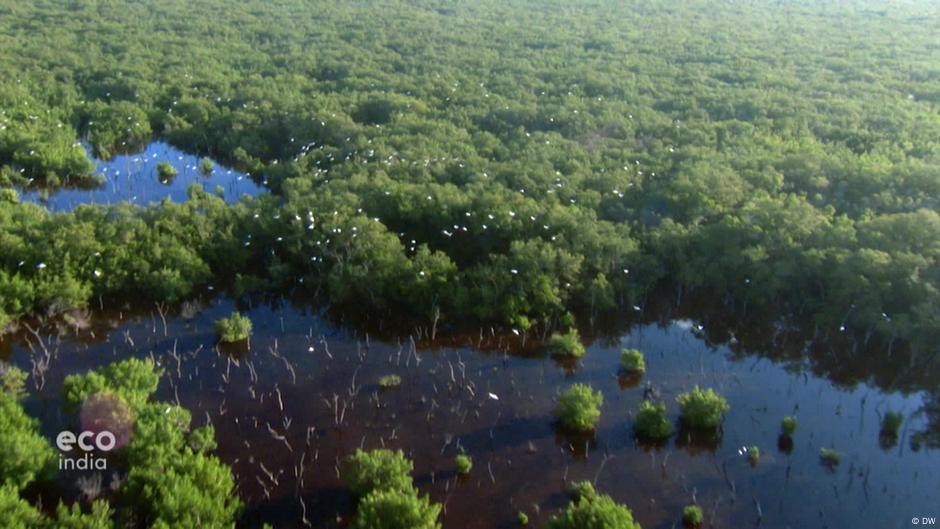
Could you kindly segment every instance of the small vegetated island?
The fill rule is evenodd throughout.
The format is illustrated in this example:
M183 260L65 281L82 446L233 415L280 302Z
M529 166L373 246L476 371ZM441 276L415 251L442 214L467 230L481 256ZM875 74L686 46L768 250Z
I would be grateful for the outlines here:
M563 392L559 397L555 411L555 415L561 427L569 430L585 432L594 429L601 416L600 408L603 404L603 395L588 385L582 384L574 384Z
M252 323L249 318L237 312L233 312L230 316L219 319L215 323L215 329L221 343L231 343L243 341L249 339L252 329Z
M587 351L575 324L640 308L650 296L708 294L736 314L778 310L780 326L806 327L821 339L850 336L888 351L934 352L940 340L940 63L937 59L937 13L929 3L829 2L562 2L553 0L366 2L182 0L0 2L0 334L38 322L133 302L174 307L197 293L225 291L238 298L277 293L342 314L454 332L486 325L536 340L554 355L578 359ZM65 377L61 400L71 420L87 400L119 398L134 417L131 441L117 450L123 478L108 497L39 505L37 491L56 482L55 453L24 406L26 373L5 367L0 403L0 446L18 448L0 454L0 527L235 527L243 511L230 469L214 455L214 431L177 403L155 398L164 365L121 359L106 367ZM270 192L232 204L196 186L183 203L87 205L54 214L18 193L101 184L89 153L104 159L139 148L155 138L263 176ZM412 462L396 449L357 450L335 469L354 501L350 525L360 529L441 527L442 507L414 484ZM675 400L644 400L635 415L635 435L661 443L673 434L672 406L684 427L717 430L730 408L720 393L697 387ZM543 519L549 528L624 529L639 527L628 507L592 489ZM561 387L553 419L564 429L589 432L599 424L603 395L588 384ZM250 340L252 321L236 311L209 329L222 344ZM486 478L484 464L452 451L448 469L473 480ZM888 410L880 430L886 447L898 441L904 415ZM650 378L642 352L624 350L621 371ZM787 416L780 426L781 445L792 449L797 421ZM837 470L842 452L826 446L818 454L823 465ZM702 508L691 504L680 515L687 526L702 525ZM399 387L399 374L375 373L371 386ZM159 179L170 180L178 170L169 159L156 167ZM408 394L408 387L376 393L376 401ZM210 175L213 163L204 157L197 170ZM527 506L517 514L522 525L534 514Z
M156 169L158 176L162 179L169 179L177 175L178 173L177 169L168 161L162 161L157 164Z

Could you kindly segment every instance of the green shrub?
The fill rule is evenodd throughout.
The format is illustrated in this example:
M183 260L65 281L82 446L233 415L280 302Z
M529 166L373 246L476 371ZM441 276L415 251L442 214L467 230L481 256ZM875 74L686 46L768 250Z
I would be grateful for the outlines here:
M43 526L41 513L20 497L18 487L11 485L0 485L0 527L15 529L29 529L40 528Z
M215 328L216 332L219 336L221 342L226 343L230 343L242 341L248 339L252 330L252 321L247 317L242 315L238 312L233 312L229 317L220 319L215 322Z
M697 505L688 505L684 507L682 519L685 526L690 527L697 527L701 525L704 519L702 509Z
M643 401L636 416L635 432L638 437L649 440L658 441L664 440L670 437L673 431L673 423L667 419L665 412L665 403L654 404L649 401Z
M115 525L112 520L113 511L106 500L97 500L92 504L90 512L85 513L80 505L77 502L69 506L60 503L56 510L56 518L55 523L49 526L58 529L114 529Z
M0 390L10 395L16 399L20 399L24 397L26 393L25 388L25 383L28 377L27 373L19 369L4 362L0 362Z
M457 469L458 473L463 475L468 474L471 470L473 465L472 460L468 455L464 454L460 454L455 457L455 462Z
M820 459L823 465L827 467L832 468L838 466L841 461L842 454L834 449L828 448L820 448Z
M101 101L89 101L86 106L88 122L87 129L87 135L95 153L100 159L109 160L116 152L126 152L142 146L152 137L152 131L147 112L139 106L128 101L117 101L108 103Z
M48 442L39 432L39 424L37 420L27 415L17 397L7 392L0 392L0 446L4 447L0 452L0 486L13 486L19 491L38 478L48 477L53 470L54 452Z
M208 175L212 173L214 168L212 161L208 158L202 158L200 162L200 169L203 174Z
M10 188L2 188L0 191L0 202L7 202L13 204L19 203L19 195L16 189Z
M566 356L575 358L579 358L584 355L585 349L580 340L579 333L573 328L564 334L554 333L549 340L549 351L556 356Z
M523 526L528 525L529 521L529 517L528 516L525 512L519 511L517 515L517 517L519 524Z
M623 349L621 353L620 360L622 370L627 373L638 374L644 373L646 369L645 359L643 353L636 349Z
M235 492L235 483L230 469L216 457L190 451L184 444L179 445L174 442L171 448L151 446L157 440L149 439L145 450L151 454L145 461L139 456L135 458L136 462L128 472L122 495L133 506L134 515L152 521L147 527L173 528L194 527L221 529L234 527L242 505ZM182 439L181 424L174 422L160 427L174 432L173 437ZM136 436L131 444L133 449L144 448L132 446L140 439ZM157 416L154 420L167 421ZM166 408L160 404L160 411Z
M164 179L170 178L176 176L178 173L175 167L168 161L163 161L158 163L156 167L158 176Z
M891 437L897 437L899 433L899 430L903 422L903 416L901 413L888 410L882 420L881 429L881 435Z
M148 401L157 388L161 374L152 361L131 358L84 374L68 375L63 385L63 408L74 411L79 408L97 418L106 418L109 429L116 423L126 427L115 430L121 452L120 462L127 473L122 485L116 492L116 498L123 509L114 517L122 527L132 518L147 527L201 527L219 529L234 527L242 506L234 491L235 483L230 468L216 458L202 453L215 446L214 433L210 426L190 430L190 414L186 409L163 402ZM111 529L114 525L108 503L100 502L92 506L91 512L84 512L79 505L60 506L49 526L64 529ZM19 417L13 410L1 409L0 422ZM51 460L56 456L39 435L42 450ZM0 442L5 442L3 436L16 429L0 423ZM133 426L133 435L127 444L121 443L122 433ZM44 458L41 452L29 454L33 467ZM29 480L29 472L17 468L16 475ZM0 401L9 400L8 393L2 392ZM17 445L30 446L20 438ZM0 466L6 461L0 453ZM0 468L3 476L8 470Z
M798 424L798 419L794 416L787 416L782 420L781 425L781 430L784 435L788 436L792 436L797 428Z
M112 394L133 406L133 436L123 450L123 459L129 467L119 494L122 505L132 505L133 516L146 522L147 527L200 527L220 529L233 526L243 506L235 493L235 482L230 468L215 457L193 450L193 446L202 449L214 446L213 431L209 427L190 430L191 415L187 409L164 402L148 401L159 383L160 373L150 360L128 359L86 374L67 377L65 386L67 407L75 407Z
M640 525L634 521L631 511L623 505L618 504L607 495L596 495L590 498L583 497L569 503L565 510L551 518L547 525L547 529L640 529Z
M676 398L680 407L682 420L691 427L700 428L717 428L723 420L723 414L731 408L725 399L710 388L705 390L695 386L692 391L681 394Z
M383 388L392 388L400 386L401 382L402 382L401 377L395 374L390 374L380 377L378 384Z
M379 449L368 451L357 449L356 453L345 460L341 475L344 483L355 495L364 496L374 490L412 490L412 479L410 475L413 469L413 463L406 458L401 450L393 451L386 449Z
M600 408L603 403L603 396L601 392L593 390L590 386L582 384L574 384L565 391L559 398L555 411L555 416L563 427L573 430L582 431L593 430L600 417Z
M73 374L66 377L63 384L63 409L70 414L77 411L83 403L94 396L110 392L116 393L119 397L125 400L135 409L143 406L158 387L162 371L156 367L150 359L129 358L85 374Z
M215 431L213 425L209 424L202 427L193 429L188 436L188 445L194 452L201 453L211 452L217 448L217 443L215 439Z
M431 503L427 496L420 496L412 489L377 489L370 492L360 501L352 528L357 529L440 529L441 525L437 520L441 509L440 505Z
M595 498L597 494L596 490L591 482L584 480L585 481L575 482L569 487L567 492L570 497L571 501L576 501L582 498L591 499Z
M760 461L761 453L759 447L755 446L750 446L747 450L747 454L748 460L752 465L756 465Z

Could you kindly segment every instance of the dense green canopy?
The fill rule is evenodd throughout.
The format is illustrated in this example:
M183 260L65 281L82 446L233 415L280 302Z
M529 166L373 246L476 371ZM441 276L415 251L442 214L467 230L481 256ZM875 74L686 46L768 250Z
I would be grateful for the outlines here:
M179 146L240 164L256 176L263 172L277 196L230 207L207 195L183 206L88 208L51 216L4 193L0 209L0 323L33 311L80 306L98 294L179 300L216 277L238 288L293 287L378 313L406 311L422 322L482 320L519 326L557 322L573 310L604 310L630 302L663 281L754 305L785 302L823 327L932 341L940 328L940 159L940 50L936 44L937 11L919 2L700 2L412 1L330 2L202 0L2 2L0 12L0 183L25 187L78 185L91 177L81 138L103 157L138 146L153 133Z

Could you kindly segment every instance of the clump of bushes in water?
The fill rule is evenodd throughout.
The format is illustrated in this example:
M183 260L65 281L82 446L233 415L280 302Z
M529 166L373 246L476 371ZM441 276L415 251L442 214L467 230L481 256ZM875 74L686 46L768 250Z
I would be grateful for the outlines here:
M750 446L747 450L747 455L748 461L752 466L757 465L760 459L761 455L759 447L755 446Z
M699 527L704 519L702 508L697 505L688 505L684 507L682 519L683 523L686 527L692 528Z
M625 529L640 529L640 525L634 521L631 511L626 507L617 503L609 496L596 493L591 485L589 494L581 494L570 502L564 511L552 517L547 524L547 529L604 529L608 528Z
M359 501L355 519L351 527L355 529L440 529L441 525L437 521L441 509L440 505L431 503L427 495L421 497L413 490L381 489L369 493Z
M785 416L781 422L781 432L778 441L778 449L783 453L788 454L792 452L794 443L792 437L796 430L799 422L795 416Z
M883 449L888 449L893 447L897 444L900 428L903 422L903 416L900 412L887 411L882 420L879 436L879 443Z
M897 438L899 430L903 422L903 416L900 412L888 411L883 418L880 432L882 436Z
M413 464L404 454L401 450L394 451L387 449L379 449L368 451L357 449L355 453L345 460L341 474L344 483L356 496L363 496L376 489L386 489L407 490L412 488L412 479L410 475L413 469Z
M205 175L209 175L213 172L214 166L212 162L209 158L202 158L200 162L200 168L201 172Z
M401 377L397 375L393 374L382 376L379 380L379 384L381 387L386 389L395 388L401 385Z
M555 410L555 415L561 425L565 428L578 431L588 431L594 428L600 417L600 408L603 403L603 396L601 392L593 390L590 386L582 384L574 384L565 391L560 397Z
M636 349L623 349L620 357L621 369L628 374L641 374L645 372L646 368L645 359L643 353Z
M247 317L242 315L238 312L233 312L229 317L220 319L215 322L215 328L216 332L219 336L221 342L226 343L232 343L242 341L249 338L252 330L252 321Z
M117 492L121 500L116 519L125 519L132 514L148 527L234 527L242 506L235 492L235 482L229 467L207 452L215 446L212 426L191 428L191 416L188 410L167 402L151 401L162 374L150 360L128 359L82 375L73 374L64 378L62 399L64 412L71 413L98 396L109 394L118 397L132 407L134 420L133 437L123 446L119 446L120 456L115 463L122 466L122 473L125 477ZM57 512L58 522L48 527L111 527L108 502L92 507L92 516L83 515L78 505L70 509L63 507Z
M411 475L413 464L400 450L379 449L368 451L357 449L356 453L345 460L341 474L344 484L355 494L360 497L355 520L351 527L355 529L439 529L440 525L437 521L441 509L440 505L431 503L428 496L420 496L413 485Z
M576 329L571 328L566 334L554 333L549 340L549 350L552 355L579 358L583 356L585 352L585 348L580 341L580 337Z
M781 433L788 437L792 437L798 425L798 419L794 416L786 416L781 422Z
M665 412L665 403L654 404L650 401L646 400L641 403L637 416L636 414L635 432L638 437L648 440L655 441L661 441L669 438L673 431L673 425L667 418Z
M469 474L473 466L472 459L468 455L464 454L460 454L455 457L455 463L457 468L457 472L462 475Z
M567 491L571 501L576 501L582 498L587 498L591 499L597 496L596 490L590 481L581 481L573 484L569 487Z
M820 460L824 466L828 468L833 469L838 466L841 461L842 454L834 449L828 448L820 448Z
M170 162L166 161L162 161L157 164L156 168L158 175L161 179L166 179L174 177L178 174L176 169Z
M681 419L690 426L696 428L715 428L721 425L724 415L730 408L725 398L718 394L712 389L705 389L695 386L692 391L678 395L677 399L681 412Z

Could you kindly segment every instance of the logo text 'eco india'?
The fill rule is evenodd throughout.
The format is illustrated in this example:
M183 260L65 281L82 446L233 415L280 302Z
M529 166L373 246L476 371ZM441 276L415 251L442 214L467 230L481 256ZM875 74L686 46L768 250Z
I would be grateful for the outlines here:
M61 452L59 456L59 470L107 470L107 460L104 456L96 457L91 453L95 450L102 452L109 452L116 446L117 440L114 434L106 429L99 432L83 431L76 436L72 431L61 431L56 438L56 444ZM84 453L79 457L68 457L62 453L70 453L76 448Z

